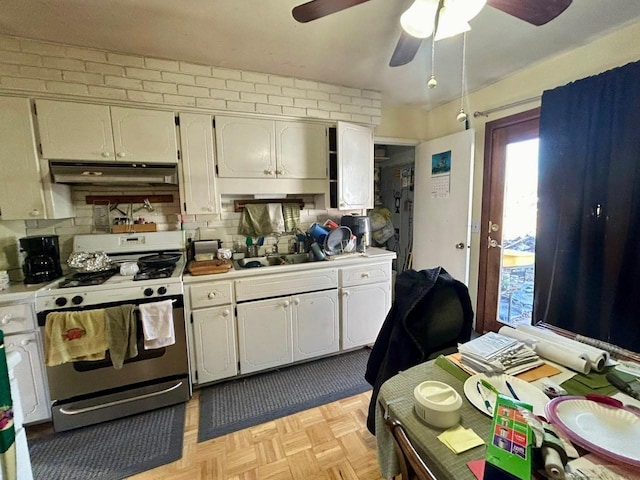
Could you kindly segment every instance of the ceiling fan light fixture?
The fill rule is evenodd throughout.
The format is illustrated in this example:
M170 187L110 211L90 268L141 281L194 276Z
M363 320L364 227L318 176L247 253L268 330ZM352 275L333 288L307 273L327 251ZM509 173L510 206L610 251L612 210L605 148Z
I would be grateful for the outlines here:
M434 20L438 5L438 0L415 0L413 4L401 15L400 22L402 27L408 34L418 38L428 38L433 32Z
M454 18L442 15L440 21L435 37L435 42L443 39L452 37L465 32L469 31L471 28L468 22Z

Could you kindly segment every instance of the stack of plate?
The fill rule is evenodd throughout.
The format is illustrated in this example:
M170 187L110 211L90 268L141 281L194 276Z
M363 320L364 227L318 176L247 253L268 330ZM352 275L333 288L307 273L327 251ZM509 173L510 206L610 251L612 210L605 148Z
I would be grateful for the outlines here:
M1 271L0 272L0 290L3 290L8 288L9 284L9 277L7 271L3 270Z

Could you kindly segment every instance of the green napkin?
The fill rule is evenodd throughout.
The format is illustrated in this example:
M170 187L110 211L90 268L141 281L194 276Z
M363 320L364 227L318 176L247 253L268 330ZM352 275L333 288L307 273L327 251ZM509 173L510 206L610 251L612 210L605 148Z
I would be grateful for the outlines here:
M570 395L580 395L582 396L591 393L610 395L618 391L616 387L612 386L606 378L606 373L613 367L609 367L600 373L596 372L592 372L588 374L577 374L570 379L562 383L561 387L565 389Z
M435 359L435 364L462 382L465 382L466 379L470 377L470 375L452 362L444 356L440 355Z

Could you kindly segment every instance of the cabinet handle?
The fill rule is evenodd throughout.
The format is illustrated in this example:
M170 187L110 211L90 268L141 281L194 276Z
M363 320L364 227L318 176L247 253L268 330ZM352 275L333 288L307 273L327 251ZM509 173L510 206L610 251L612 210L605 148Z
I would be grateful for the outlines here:
M210 204L207 208L207 211L212 212L214 211L214 207L211 205Z
M41 216L40 215L40 213L38 209L34 209L30 211L30 216L35 217Z
M123 152L119 152L118 151L117 156L121 158L125 157L126 154Z
M274 175L274 171L270 169L268 170L266 170L265 173L270 176Z
M222 313L223 316L225 317L229 316L230 312L228 309L225 309Z
M287 307L291 304L290 303L287 299L286 301L284 301L283 305L285 306L283 307Z
M369 273L367 272L363 272L361 275L362 278L367 278L369 277Z
M275 171L277 172L276 173L279 175L283 175L285 173L284 170L280 169Z
M349 296L350 294L351 293L347 290L343 290L342 294L344 295L342 296Z
M106 151L105 151L100 154L104 157L110 157L111 155L111 153Z
M344 207L345 205L345 203L344 202L340 202L339 205L340 207Z
M297 306L298 305L300 304L300 300L297 298L293 300L293 304Z
M12 319L12 315L10 314L5 314L0 321L0 324L5 325L7 325Z
M210 299L214 299L216 295L216 293L214 292L209 292L208 294L208 298Z
M20 342L21 346L26 346L31 343L32 343L33 340L31 339L24 339Z

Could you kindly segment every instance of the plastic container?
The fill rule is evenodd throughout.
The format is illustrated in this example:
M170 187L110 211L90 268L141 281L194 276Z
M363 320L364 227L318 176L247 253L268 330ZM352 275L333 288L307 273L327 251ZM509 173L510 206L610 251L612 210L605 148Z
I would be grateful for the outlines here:
M434 381L424 381L414 388L415 412L423 420L433 426L444 429L449 428L460 422L460 410L462 403L461 396L450 386L442 382Z
M308 234L320 245L324 245L325 238L329 234L328 230L319 224L315 223L310 226L308 230Z

